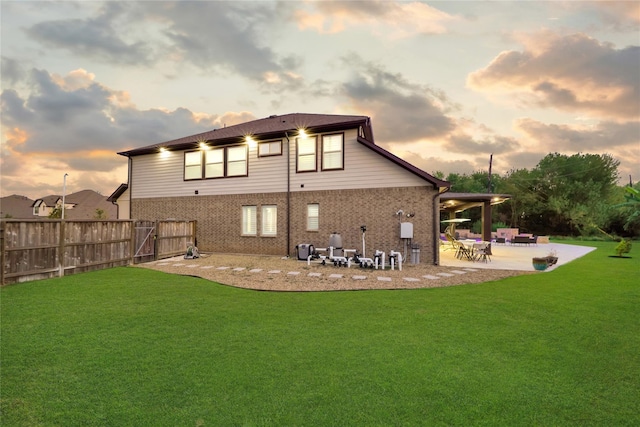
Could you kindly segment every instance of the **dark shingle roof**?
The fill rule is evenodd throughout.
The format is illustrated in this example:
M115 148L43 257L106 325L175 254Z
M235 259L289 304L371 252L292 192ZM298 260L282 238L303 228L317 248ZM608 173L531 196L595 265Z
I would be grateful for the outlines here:
M287 132L292 133L302 128L314 132L324 132L341 129L351 128L359 125L363 125L366 138L372 141L373 137L370 126L369 117L365 116L294 113L282 115L273 115L266 118L256 120L185 137L117 153L126 156L134 156L156 152L160 147L180 149L186 149L193 146L202 141L221 144L235 142L247 136L259 136L263 138L282 136Z
M33 214L33 210L32 205L33 201L25 196L17 195L13 195L0 198L0 218L6 218L8 214L10 218L24 219L37 218Z

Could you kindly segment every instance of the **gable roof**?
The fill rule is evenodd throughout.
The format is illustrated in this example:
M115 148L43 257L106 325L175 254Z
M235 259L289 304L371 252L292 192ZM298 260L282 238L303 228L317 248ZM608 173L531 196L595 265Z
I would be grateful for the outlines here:
M56 205L58 200L61 200L62 196L56 195L49 195L44 197L36 199L32 204L31 206L33 207L42 204L39 202L45 202L43 203L47 206L52 207Z
M194 148L201 142L206 142L220 145L244 141L245 136L258 136L263 139L282 137L287 133L293 133L300 129L304 129L313 132L325 132L362 126L365 136L373 142L373 137L370 125L370 119L366 116L294 113L282 115L273 115L269 117L209 131L202 133L117 153L128 157L139 155L154 153L161 148L185 149Z

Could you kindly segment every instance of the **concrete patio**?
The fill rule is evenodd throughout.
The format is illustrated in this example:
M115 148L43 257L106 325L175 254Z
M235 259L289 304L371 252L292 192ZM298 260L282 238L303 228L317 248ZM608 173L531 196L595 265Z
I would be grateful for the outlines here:
M553 250L558 258L557 264L548 268L544 271L550 271L561 265L565 264L585 255L597 248L593 247L580 246L557 243L552 243L545 244L529 245L492 244L491 248L492 250L491 261L487 262L475 262L464 259L457 259L455 256L456 251L448 244L441 245L440 250L440 265L450 267L466 267L511 270L533 271L532 260L533 257L545 257Z

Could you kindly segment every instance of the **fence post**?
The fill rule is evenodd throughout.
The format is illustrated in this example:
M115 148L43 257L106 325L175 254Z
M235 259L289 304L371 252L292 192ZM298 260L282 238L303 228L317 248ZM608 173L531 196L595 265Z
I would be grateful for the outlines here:
M154 260L158 260L158 236L159 228L158 230L159 223L158 219L157 221L156 219L155 224L153 240L153 244L154 250L153 249L154 255Z
M59 252L58 256L59 260L59 277L64 277L64 263L65 243L64 239L65 233L65 221L60 219L59 225L60 223L59 238L59 246L58 250Z
M0 286L4 286L5 264L5 221L0 220Z
M131 260L130 261L130 265L134 265L135 263L135 253L136 249L135 246L136 228L136 224L135 220L129 220L130 224L130 243L129 247Z

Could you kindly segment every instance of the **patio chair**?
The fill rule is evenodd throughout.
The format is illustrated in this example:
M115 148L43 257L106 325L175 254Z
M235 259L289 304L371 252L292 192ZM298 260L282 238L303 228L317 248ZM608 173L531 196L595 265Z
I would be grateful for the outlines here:
M468 248L462 243L458 241L453 241L456 246L456 258L461 259L466 259L472 261L473 261L474 257L473 256L472 250Z
M482 261L486 263L487 261L491 262L490 255L492 255L491 248L491 243L487 243L487 244L480 245L474 252L474 260L477 261Z
M452 235L450 232L451 231L447 228L444 233L447 241L448 241L450 245L447 249L446 247L445 250L450 249L456 249L457 251L457 245L458 247L456 240Z

